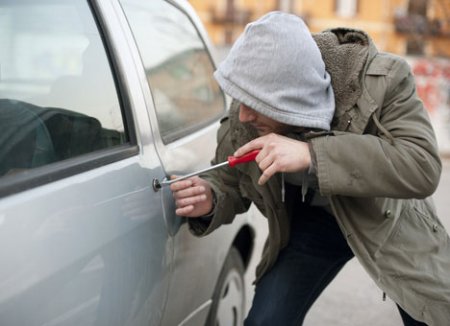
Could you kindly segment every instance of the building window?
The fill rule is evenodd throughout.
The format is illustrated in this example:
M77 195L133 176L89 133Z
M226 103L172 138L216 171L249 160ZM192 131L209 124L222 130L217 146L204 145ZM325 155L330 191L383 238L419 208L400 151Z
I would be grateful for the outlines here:
M427 14L428 0L410 0L408 6L408 11L410 15L415 15L426 16Z
M285 12L293 12L294 10L294 1L292 0L277 0L278 8L278 10Z
M422 37L418 37L412 36L407 39L406 48L406 54L411 55L424 55L425 53L425 43Z
M348 17L353 17L357 14L358 8L358 0L336 0L335 2L336 14L341 17L347 18Z

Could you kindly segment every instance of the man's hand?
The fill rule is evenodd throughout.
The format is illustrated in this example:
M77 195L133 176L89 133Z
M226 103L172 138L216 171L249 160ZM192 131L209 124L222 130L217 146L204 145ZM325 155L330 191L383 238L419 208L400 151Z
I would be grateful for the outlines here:
M300 141L276 134L272 133L267 135L254 139L237 150L234 154L234 156L241 156L250 151L258 149L261 150L255 160L263 173L258 182L261 185L265 184L271 176L278 172L299 172L309 169L311 162L311 158L309 149L309 145L305 142Z
M199 217L207 215L213 208L213 202L212 191L209 183L200 177L194 176L194 177L176 182L170 185L170 188L173 194L177 207L176 214L180 216L191 217Z

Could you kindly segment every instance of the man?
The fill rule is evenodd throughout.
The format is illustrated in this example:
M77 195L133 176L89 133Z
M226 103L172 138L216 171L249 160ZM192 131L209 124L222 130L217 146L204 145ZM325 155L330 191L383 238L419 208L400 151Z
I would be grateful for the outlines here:
M448 235L437 218L429 196L435 191L440 177L441 166L434 134L422 102L416 97L414 81L407 64L400 57L378 52L367 34L361 31L339 28L312 36L302 20L294 15L273 12L248 25L214 75L223 89L234 99L228 117L223 120L218 133L218 145L214 163L224 161L229 154L240 156L254 149L260 150L255 162L217 170L205 175L174 183L171 187L176 201L178 215L188 217L192 231L199 236L208 234L221 225L232 222L235 215L246 211L253 202L268 220L269 236L258 268L254 300L245 325L300 325L311 305L348 260L355 255L375 282L398 306L405 325L446 325L450 319L450 243Z

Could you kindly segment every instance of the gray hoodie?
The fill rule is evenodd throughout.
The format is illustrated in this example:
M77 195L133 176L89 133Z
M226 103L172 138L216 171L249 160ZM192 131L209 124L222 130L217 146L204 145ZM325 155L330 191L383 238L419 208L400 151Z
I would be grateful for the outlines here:
M271 12L258 20L247 25L244 32L236 41L227 57L218 68L214 75L220 85L227 94L260 113L282 123L294 126L329 130L335 107L333 90L331 86L331 79L327 72L318 47L302 19L295 15L279 12Z

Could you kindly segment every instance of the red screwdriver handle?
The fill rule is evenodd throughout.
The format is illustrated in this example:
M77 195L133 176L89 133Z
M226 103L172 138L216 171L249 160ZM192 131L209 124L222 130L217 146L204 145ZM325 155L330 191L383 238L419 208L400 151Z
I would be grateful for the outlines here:
M256 156L259 154L259 150L254 150L250 152L249 152L242 156L238 157L232 156L228 156L228 160L227 158L230 167L233 167L238 164L250 162L255 160Z

